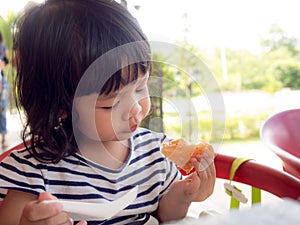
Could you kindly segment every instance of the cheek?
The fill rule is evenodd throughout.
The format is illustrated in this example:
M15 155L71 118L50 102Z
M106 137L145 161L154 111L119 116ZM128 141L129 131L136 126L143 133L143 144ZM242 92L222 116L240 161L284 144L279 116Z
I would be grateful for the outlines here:
M83 134L89 138L97 141L100 140L105 140L107 136L107 135L111 135L114 131L113 127L111 127L115 125L112 122L111 115L109 114L97 113L97 110L92 113L79 120L79 124L80 130Z
M99 132L109 132L109 131L112 127L113 126L112 121L113 123L112 116L111 114L106 115L108 114L95 114L95 118L97 130Z
M94 139L97 138L98 138L97 129L96 119L95 115L95 111L92 112L92 110L85 110L85 112L80 114L79 116L78 125L77 125L80 132L84 134L86 136Z
M78 122L77 120L75 126L77 126L79 131L86 136L94 138L98 138L97 132L95 116L96 111L95 108L95 100L94 102L95 96L92 95L88 96L79 97L74 101L75 105L78 115Z
M144 117L146 117L148 114L150 110L151 105L150 98L146 98L140 101L140 105L142 106L142 112Z

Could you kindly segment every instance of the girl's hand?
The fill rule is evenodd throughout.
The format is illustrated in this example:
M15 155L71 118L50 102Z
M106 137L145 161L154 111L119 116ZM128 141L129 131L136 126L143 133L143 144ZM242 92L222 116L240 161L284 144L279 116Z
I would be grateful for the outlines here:
M39 194L39 196L38 201L34 201L30 202L24 207L22 215L20 221L19 225L41 225L45 224L50 225L68 225L73 224L73 221L66 212L63 211L63 207L62 204L58 203L54 203L48 204L42 203L42 201L47 200L55 199L55 197L50 194L46 192ZM85 221L81 221L76 225L82 225L87 224Z
M199 155L198 154L196 158L192 159L192 163L195 169L195 172L186 178L187 182L185 193L190 200L193 201L202 201L209 197L213 192L216 178L216 173L215 166L213 160L208 154L204 154L203 158Z
M193 166L196 168L194 172L186 178L186 179L174 182L164 196L160 199L158 209L155 214L158 219L162 222L181 219L186 216L189 207L192 202L198 201L202 201L209 197L213 192L215 183L216 175L215 167L212 158L205 153L203 157L199 156L192 160Z
M177 197L183 199L185 203L189 203L197 201L202 201L209 197L213 193L216 177L216 173L214 164L212 158L208 154L204 154L203 158L198 154L196 158L192 159L192 163L195 169L195 171L185 179L181 181L175 182L170 189L170 191L176 193L174 196L179 196Z

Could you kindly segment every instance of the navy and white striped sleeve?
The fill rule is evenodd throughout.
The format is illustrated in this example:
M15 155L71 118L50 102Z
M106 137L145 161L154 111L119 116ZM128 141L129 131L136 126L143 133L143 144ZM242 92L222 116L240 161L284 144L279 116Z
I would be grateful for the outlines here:
M16 190L38 195L41 192L45 192L45 184L43 176L38 164L34 160L30 160L25 157L27 153L23 150L19 151L14 151L3 160L0 164L0 198L4 197L8 190Z

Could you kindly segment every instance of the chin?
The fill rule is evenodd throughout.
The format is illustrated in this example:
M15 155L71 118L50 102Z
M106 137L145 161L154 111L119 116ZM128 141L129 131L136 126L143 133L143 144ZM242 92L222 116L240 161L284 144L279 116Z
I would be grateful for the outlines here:
M119 141L127 140L133 136L134 132L127 131L129 132L121 132L117 134L116 139Z

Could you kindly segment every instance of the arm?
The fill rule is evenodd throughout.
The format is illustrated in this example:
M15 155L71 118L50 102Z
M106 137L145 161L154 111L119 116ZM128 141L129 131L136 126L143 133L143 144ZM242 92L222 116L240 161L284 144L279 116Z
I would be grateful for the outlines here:
M193 166L198 169L192 174L185 179L181 181L177 181L173 183L167 193L160 199L158 208L156 212L157 218L162 222L166 222L172 220L177 220L182 218L186 216L189 207L191 202L198 201L203 201L213 193L216 176L215 166L210 157L207 155L202 158L199 156L192 160Z
M26 203L32 201L37 200L37 196L36 195L28 194L22 192L16 191L8 191L8 192L0 208L0 213L1 223L4 225L14 225L19 224L19 220L22 213L22 211ZM7 216L9 215L15 215L13 216Z
M162 197L159 202L158 208L154 216L161 222L166 222L168 221L180 219L186 216L189 207L191 203L186 197L185 194L183 190L181 190L181 186L184 186L185 180L181 181L177 181L175 183L174 182L166 194L162 196Z
M15 224L24 225L33 225L44 224L63 225L72 224L72 220L71 220L66 212L63 212L63 208L61 204L57 203L47 204L43 204L42 201L48 199L52 199L55 197L45 192L38 196L18 191L14 191L10 190L7 194L0 208L0 212L1 222L2 225L17 225ZM82 224L86 224L83 220L77 225ZM12 215L14 216L7 216Z

